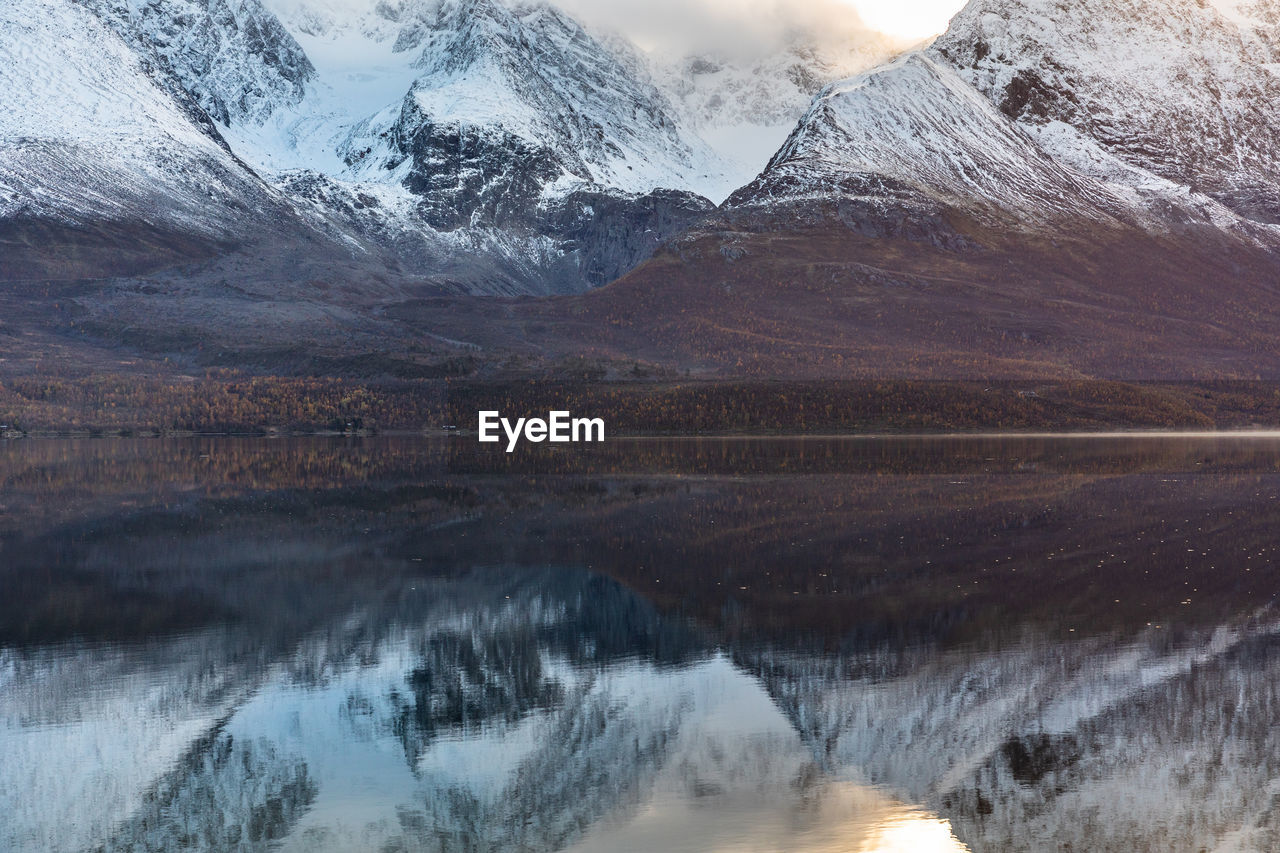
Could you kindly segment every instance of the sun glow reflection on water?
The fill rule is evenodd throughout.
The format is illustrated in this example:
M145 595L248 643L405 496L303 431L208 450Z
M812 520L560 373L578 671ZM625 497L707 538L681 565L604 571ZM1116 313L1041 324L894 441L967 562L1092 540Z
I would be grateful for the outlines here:
M949 821L932 817L923 813L915 813L889 819L878 827L869 843L859 848L859 853L968 853L969 848L954 837Z

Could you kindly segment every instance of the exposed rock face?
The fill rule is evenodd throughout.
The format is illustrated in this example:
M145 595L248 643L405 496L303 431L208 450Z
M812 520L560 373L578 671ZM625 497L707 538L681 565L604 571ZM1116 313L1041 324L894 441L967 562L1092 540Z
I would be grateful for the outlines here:
M612 282L651 256L662 244L678 235L713 208L707 200L690 193L668 190L657 190L639 197L593 190L575 192L547 210L541 222L545 231L563 236L567 250L576 256L575 270L593 287Z
M400 135L401 145L413 161L404 185L419 198L418 209L426 223L443 231L476 225L503 226L527 221L541 199L543 186L557 177L561 171L553 153L546 148L538 147L515 135L499 131L487 133L479 129L454 125L441 127L424 118L417 121L411 134Z
M574 291L606 283L648 257L661 240L683 228L712 205L694 192L664 188L694 185L716 166L713 155L672 113L671 106L643 74L640 59L616 43L605 45L560 11L544 3L513 9L493 0L452 0L439 5L430 19L420 15L397 38L397 48L421 51L414 65L422 71L388 127L361 129L374 144L346 149L348 166L361 174L401 175L422 223L441 232L468 232L491 245L524 246L510 261L534 269L535 290Z
M301 47L277 18L255 0L78 0L96 11L144 55L153 54L164 68L173 75L206 113L223 125L263 122L274 110L300 102L304 96L306 84L315 76L315 69Z

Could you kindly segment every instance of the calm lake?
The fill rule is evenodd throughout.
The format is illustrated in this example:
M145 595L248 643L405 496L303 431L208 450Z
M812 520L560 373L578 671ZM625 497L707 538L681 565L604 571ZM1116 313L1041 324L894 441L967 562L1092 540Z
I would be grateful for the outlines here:
M614 440L600 446L524 446L511 456L467 438L31 440L0 442L0 851L813 851L1272 851L1280 842L1280 437L1185 437Z

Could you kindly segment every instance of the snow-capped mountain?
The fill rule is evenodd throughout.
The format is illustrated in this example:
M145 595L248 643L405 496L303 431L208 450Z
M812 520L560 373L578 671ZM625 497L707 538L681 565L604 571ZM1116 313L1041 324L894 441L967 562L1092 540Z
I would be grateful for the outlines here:
M641 57L621 40L597 38L564 13L544 2L516 7L494 0L442 0L358 10L338 18L321 15L309 6L280 5L320 69L315 94L277 130L280 139L270 141L296 155L264 163L265 168L316 168L336 178L398 183L411 173L415 182L440 183L495 166L471 160L489 148L499 157L523 158L530 185L551 185L549 197L583 185L641 194L660 188L699 191L725 182L713 153L676 116L668 101L650 82ZM341 164L318 162L310 145L328 146ZM462 146L455 152L433 151L436 144ZM445 152L461 156L459 161L437 162ZM331 125L317 130L316 120L328 114Z
M411 188L420 179L439 187L441 154L464 153L461 164L455 157L445 160L455 177L476 168L485 173L484 150L494 142L501 153L511 149L531 158L512 180L531 179L546 185L583 183L640 194L662 187L698 190L700 182L714 179L715 164L705 146L677 122L663 96L637 72L641 67L638 57L617 57L620 45L603 46L566 15L548 4L512 9L492 0L461 0L440 5L437 18L420 36L424 45L414 64L421 72L390 128L392 161L378 165L390 171L406 156L414 160L409 179ZM364 159L358 152L350 152L352 160Z
M1280 18L1261 5L1192 2L1119 4L1102 0L1063 4L1033 0L973 0L933 45L825 89L756 185L738 195L742 203L823 193L832 180L844 183L844 194L894 204L906 196L971 213L1000 209L1017 228L1037 227L1049 219L1108 216L1156 230L1187 222L1249 230L1252 222L1273 222L1280 185L1279 81L1273 69L1268 42Z
M718 202L758 173L823 85L876 64L905 45L855 23L832 32L799 26L783 40L742 53L718 48L694 53L644 52L616 33L583 24L550 3L458 2L454 0L398 0L394 2L335 3L330 0L266 0L320 68L320 89L344 89L344 101L386 102L379 114L364 115L346 105L344 121L354 132L336 145L350 166L401 160L405 155L380 136L392 125L402 137L414 132L401 124L402 112L429 114L436 123L500 127L526 141L551 146L575 178L639 194L657 188L688 190ZM385 78L390 89L372 91L374 78ZM413 105L403 94L413 88Z
M0 45L19 60L0 67L0 238L15 248L0 255L4 278L98 278L200 261L205 266L164 273L163 299L149 283L77 299L103 334L163 323L195 323L206 341L250 334L263 347L286 333L363 341L428 333L470 352L509 340L511 349L557 357L586 349L691 366L768 364L818 346L799 373L882 356L918 338L928 364L967 364L974 345L1017 371L1043 372L1074 352L1090 372L1136 356L1124 369L1166 375L1153 347L1181 336L1179 359L1211 340L1216 361L1255 376L1273 354L1268 331L1280 246L1280 79L1280 5L1273 0L1150 1L973 0L936 42L866 70L901 46L860 30L795 33L756 53L724 47L650 54L538 0L36 0L0 11ZM469 331L470 307L437 323L435 297L577 293L624 278L657 254L654 267L609 297L539 321L484 317L513 329ZM773 286L818 277L874 288L881 280L925 282L875 315L856 312L857 298L802 311ZM999 317L976 332L928 283L980 280L974 312ZM1176 292L1180 326L1159 330L1146 321L1173 310L1150 294ZM1233 275L1232 298L1210 300L1205 282L1224 268ZM759 284L750 309L739 293L713 309L707 300ZM1121 330L1144 329L1131 351ZM772 253L780 238L789 247L785 262ZM924 335L920 316L942 331ZM768 350L742 360L741 347ZM876 315L879 331L857 325Z
M58 239L77 240L76 260L91 274L130 270L129 255L144 266L202 257L270 234L277 247L302 239L336 256L355 254L374 271L390 263L417 274L444 275L468 289L499 291L579 290L621 274L709 204L686 188L717 166L710 150L682 128L633 55L628 64L549 6L512 9L490 1L416 4L398 29L353 32L358 42L321 55L319 68L273 14L255 0L157 0L150 2L39 0L38 5L6 6L0 29L10 61L0 72L7 96L1 128L0 217L22 251L8 254L4 272L21 277L80 273L60 260ZM50 222L81 229L70 238L54 238ZM111 257L104 265L89 249Z
M33 41L31 7L9 8L5 36L22 40L30 63L10 63L5 70L8 91L30 94L5 128L6 145L24 150L6 157L6 209L18 210L18 193L42 197L43 208L22 201L26 217L77 215L81 223L157 216L145 195L160 199L159 209L182 202L179 175L213 188L227 181L176 163L213 144L225 170L253 186L221 196L200 191L184 216L224 246L238 245L252 210L273 224L285 220L338 255L357 253L375 270L391 265L472 293L575 291L606 283L624 273L755 174L821 83L880 58L889 44L866 33L832 47L797 34L777 55L721 61L713 74L705 57L675 63L645 55L619 35L588 29L550 3L495 0L386 0L362 3L292 0L40 0L55 20L70 20L59 37ZM123 176L94 182L107 190L82 192L74 173L95 171L116 157L129 164ZM151 153L135 157L116 143L119 132L76 111L136 125L129 135ZM37 142L72 153L60 167L45 161L23 168ZM110 38L114 49L102 53L93 43ZM96 53L101 60L86 68L83 56ZM151 110L149 98L172 102Z
M1017 210L1031 223L1062 215L1104 218L1107 203L1119 204L1102 186L1070 170L1045 155L1034 142L952 70L924 53L916 52L824 90L760 179L737 197L758 201L769 197L827 199L836 191L877 200L880 204L932 213L937 206Z
M1080 170L1124 181L1095 151L1099 148L1128 164L1218 200L1242 216L1266 222L1280 222L1280 70L1276 38L1280 30L1280 10L1275 3L1243 0L1110 2L1098 0L1058 4L1034 0L974 0L930 50L1028 132L1054 157Z

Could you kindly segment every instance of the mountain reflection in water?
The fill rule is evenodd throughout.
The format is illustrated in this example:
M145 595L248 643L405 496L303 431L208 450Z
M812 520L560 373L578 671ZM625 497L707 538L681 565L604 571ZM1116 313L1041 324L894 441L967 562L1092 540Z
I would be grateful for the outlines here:
M487 453L465 439L212 439L0 443L0 850L652 851L1267 850L1280 848L1280 611L1274 606L1280 502L1280 439L1170 438L615 441L589 450Z

